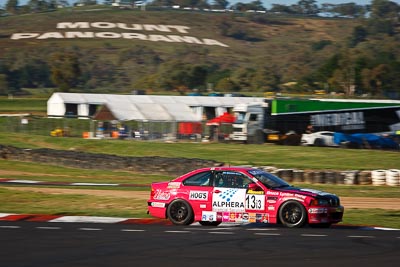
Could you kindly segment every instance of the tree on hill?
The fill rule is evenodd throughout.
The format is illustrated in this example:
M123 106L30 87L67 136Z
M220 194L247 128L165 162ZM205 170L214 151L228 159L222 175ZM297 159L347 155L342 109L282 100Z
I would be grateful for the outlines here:
M350 2L352 3L346 3L334 5L335 4L323 3L321 6L321 11L326 13L330 13L335 15L347 17L351 18L355 18L364 17L367 12L367 7L362 5L357 5L356 3Z
M400 6L394 2L386 0L373 0L370 7L371 11L371 18L374 19L393 19L397 21L398 21L400 14L399 15L400 10Z
M211 5L215 8L226 9L229 4L230 3L226 0L214 0L213 4Z
M18 12L19 4L18 0L8 0L8 2L6 4L6 11L11 14L17 14Z
M317 4L315 0L301 0L296 4L291 6L292 10L294 10L296 14L311 15L315 15L319 13L320 11Z
M70 52L56 52L50 56L51 78L54 84L59 87L60 91L67 92L72 88L78 85L79 80L81 73L80 65L79 61L79 57L76 53Z

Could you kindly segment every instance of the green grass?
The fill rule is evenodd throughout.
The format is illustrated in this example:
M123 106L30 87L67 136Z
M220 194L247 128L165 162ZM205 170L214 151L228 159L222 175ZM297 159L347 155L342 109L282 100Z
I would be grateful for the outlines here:
M342 223L345 224L360 225L371 226L388 227L393 228L400 229L400 210L394 210L372 209L348 209L350 210L345 210L345 212Z
M48 214L55 215L82 215L99 216L122 217L146 217L147 205L146 201L136 199L99 196L93 196L82 194L55 194L21 191L17 191L11 188L0 188L0 211L3 213Z
M57 138L44 136L8 133L0 133L0 144L6 144L26 148L38 148L43 147L48 148L83 151L95 153L102 153L126 156L153 156L195 158L214 160L233 165L243 165L274 166L280 168L287 168L329 170L358 170L391 169L399 167L399 151L391 151L360 149L350 149L290 146L282 146L266 144L262 145L229 144L215 143L187 143L183 142L175 143L149 142L126 140L89 140L81 138Z
M45 114L47 110L47 99L32 98L10 98L12 99L2 97L1 99L0 97L0 113L8 113L6 112L13 113L43 113Z

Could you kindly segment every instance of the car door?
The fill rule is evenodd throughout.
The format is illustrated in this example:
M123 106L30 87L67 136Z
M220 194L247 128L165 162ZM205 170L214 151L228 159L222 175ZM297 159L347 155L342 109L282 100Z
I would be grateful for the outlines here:
M214 175L212 171L203 171L205 172L200 172L193 175L184 180L183 184L185 188L185 197L192 207L196 218L203 216L203 214L207 216L208 214L212 209L211 201L212 199L213 185L212 187L213 179L213 175ZM204 220L208 221L210 220L212 221L216 219L215 215L215 219L209 216Z
M212 195L212 211L217 213L216 215L221 217L221 221L238 222L256 221L256 211L261 211L265 209L265 199L264 192L249 192L248 185L254 182L248 177L241 172L231 171L216 171L214 174L214 187Z

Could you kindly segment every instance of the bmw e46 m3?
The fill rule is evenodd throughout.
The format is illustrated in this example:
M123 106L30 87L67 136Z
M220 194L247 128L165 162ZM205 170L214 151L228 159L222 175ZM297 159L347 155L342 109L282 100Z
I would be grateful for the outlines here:
M223 222L242 223L278 223L288 227L301 227L307 224L311 226L327 227L342 220L344 209L341 205L339 197L333 194L310 189L304 189L291 186L282 179L272 174L256 168L234 167L215 167L194 170L171 181L152 183L150 198L148 202L148 213L154 217L167 218L175 225L188 225L194 222L198 222L205 226L216 226Z

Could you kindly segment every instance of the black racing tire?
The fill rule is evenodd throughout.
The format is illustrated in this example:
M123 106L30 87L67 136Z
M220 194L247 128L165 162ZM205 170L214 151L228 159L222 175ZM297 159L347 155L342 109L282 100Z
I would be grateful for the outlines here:
M205 226L213 226L215 227L219 225L220 224L222 223L218 221L199 221L200 225Z
M288 201L282 204L279 210L279 219L282 224L286 227L293 228L298 228L302 227L306 224L307 220L307 213L305 208L302 204L297 201L291 200Z
M192 208L189 203L184 200L180 199L176 199L171 202L168 206L167 211L167 217L173 224L178 225L188 225L194 222L194 214Z
M254 141L255 144L262 144L264 143L266 138L265 139L265 135L263 131L261 130L257 130L255 134Z
M323 139L319 138L317 138L316 140L315 138L314 145L315 146L320 147L324 146L324 142Z

